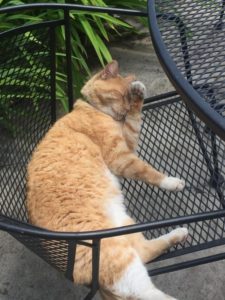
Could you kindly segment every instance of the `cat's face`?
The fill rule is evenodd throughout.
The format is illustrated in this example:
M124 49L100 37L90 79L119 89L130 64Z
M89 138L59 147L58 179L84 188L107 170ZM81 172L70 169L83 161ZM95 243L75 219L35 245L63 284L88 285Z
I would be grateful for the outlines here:
M126 115L130 109L130 87L131 83L135 80L135 76L131 75L126 77L122 77L119 73L119 69L117 61L112 61L101 71L92 77L85 85L82 89L81 92L84 97L88 102L99 110L113 117L116 121L121 121L125 119Z

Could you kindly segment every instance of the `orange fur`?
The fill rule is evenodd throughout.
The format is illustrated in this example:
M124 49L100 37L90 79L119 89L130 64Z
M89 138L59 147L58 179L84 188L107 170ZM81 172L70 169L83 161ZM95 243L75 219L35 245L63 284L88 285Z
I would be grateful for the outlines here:
M102 71L97 74L88 81L82 90L86 102L80 99L76 101L73 111L57 121L37 147L28 166L28 182L27 205L30 222L41 227L56 231L91 231L119 226L111 216L107 208L113 204L111 200L121 196L120 188L113 180L109 180L111 172L117 175L142 180L150 184L159 185L165 176L137 157L134 152L136 147L140 126L140 114L144 97L131 89L131 85L134 80L134 76L122 77L118 74L118 64L114 61ZM100 269L100 285L103 290L102 297L106 299L123 299L118 295L110 294L110 289L121 277L127 267L135 258L137 252L143 262L149 261L162 253L172 245L180 241L179 238L170 244L167 240L147 241L141 233L102 240L101 246ZM91 284L91 251L86 247L78 245L74 276L75 282L83 284ZM129 216L121 221L120 226L133 223Z

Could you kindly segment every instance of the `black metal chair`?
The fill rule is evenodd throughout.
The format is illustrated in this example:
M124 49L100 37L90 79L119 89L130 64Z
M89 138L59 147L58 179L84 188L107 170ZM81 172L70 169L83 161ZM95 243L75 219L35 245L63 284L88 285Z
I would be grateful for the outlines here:
M195 34L191 35L186 24L184 5L179 11L179 4L169 5L175 1L157 1L157 12L153 1L149 1L150 25L156 50L168 75L173 82L178 92L173 91L169 93L146 99L143 111L143 123L138 152L141 158L151 163L157 168L174 176L179 176L185 179L187 184L185 190L176 194L160 190L132 180L123 180L122 184L127 208L130 214L136 221L136 225L102 231L69 233L52 232L32 226L28 221L25 204L26 194L26 167L33 149L54 122L56 118L55 78L56 74L55 61L56 29L59 25L64 27L66 39L65 49L68 87L68 102L71 110L73 102L71 59L70 21L69 12L82 10L86 11L138 16L147 16L146 12L72 5L46 4L34 4L0 9L0 13L11 14L29 9L47 9L62 10L64 18L57 20L51 20L30 25L24 25L8 31L0 33L0 202L0 229L6 231L54 267L62 272L71 280L74 266L74 259L77 245L81 244L91 248L93 255L93 278L90 292L85 299L91 299L98 289L99 256L101 249L101 239L108 237L142 231L150 239L170 230L176 226L188 226L190 233L190 237L184 246L180 245L157 260L168 260L168 266L151 270L151 264L149 274L154 275L189 267L225 258L225 253L186 261L185 254L191 253L224 244L225 240L224 220L225 170L225 138L224 123L218 127L208 113L204 114L179 84L180 79L200 97L222 117L224 116L224 91L222 86L225 80L218 86L218 76L207 76L208 80L202 82L198 76L199 66L196 52L189 49L190 40L196 41ZM223 25L223 3L213 22L219 35L219 40L222 44ZM167 65L167 57L163 56L168 56L176 62L181 71L176 69L174 74ZM182 256L183 262L170 265L170 258ZM211 67L209 62L201 73L202 79ZM32 60L39 64L39 69L32 68ZM31 35L38 38L40 42L30 39ZM174 82L177 74L179 82ZM218 55L222 55L222 47ZM2 109L3 103L7 110Z

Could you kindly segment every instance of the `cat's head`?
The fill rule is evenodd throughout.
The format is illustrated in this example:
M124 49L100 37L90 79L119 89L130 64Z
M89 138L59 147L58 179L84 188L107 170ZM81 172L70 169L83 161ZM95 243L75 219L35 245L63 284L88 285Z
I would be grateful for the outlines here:
M131 75L126 77L122 77L119 73L119 67L117 61L113 60L112 62L108 64L105 68L92 77L84 86L81 91L81 93L87 102L89 103L99 110L111 116L116 120L119 121L123 120L130 109L130 87L131 83L135 80L135 76Z

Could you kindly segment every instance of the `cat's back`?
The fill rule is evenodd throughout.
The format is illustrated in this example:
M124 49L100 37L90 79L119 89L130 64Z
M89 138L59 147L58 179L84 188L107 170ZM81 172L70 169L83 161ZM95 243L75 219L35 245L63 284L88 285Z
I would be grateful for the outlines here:
M78 117L73 113L74 116L66 115L56 122L39 144L34 151L30 162L28 166L28 174L35 173L31 176L41 176L41 174L55 176L61 176L64 169L69 173L76 166L81 165L81 159L83 164L85 164L85 160L90 160L90 154L92 158L89 163L99 162L100 154L98 146L90 139L85 129L89 127L88 119L85 120L85 125L82 124L83 118L85 118L85 114L80 109ZM58 173L60 167L61 172ZM71 122L72 117L74 122Z
M61 176L63 170L65 169L66 173L71 172L76 169L77 174L90 165L89 173L94 167L105 165L102 155L101 149L103 145L108 143L107 138L108 135L117 137L120 128L112 118L104 114L98 112L84 101L78 100L74 110L57 121L38 145L32 155L28 168L28 174L33 172L32 177L41 175L42 173L46 175L51 174L51 176ZM77 170L80 165L81 169ZM61 172L58 172L60 168Z
M95 225L97 227L101 227L104 217L101 213L102 209L100 201L107 196L109 188L108 177L108 170L102 157L100 148L96 140L92 137L93 131L92 125L100 120L95 119L95 114L91 115L86 106L81 104L73 113L67 115L58 121L49 131L37 147L33 154L30 162L28 166L28 183L27 204L30 221L34 224L54 230L73 230L67 226L68 214L77 220L82 215L83 219L90 218L90 214L96 214L99 218ZM64 223L58 220L62 220L63 216L67 216Z

